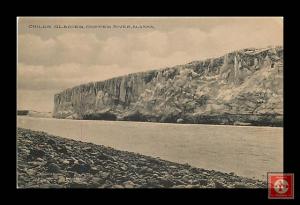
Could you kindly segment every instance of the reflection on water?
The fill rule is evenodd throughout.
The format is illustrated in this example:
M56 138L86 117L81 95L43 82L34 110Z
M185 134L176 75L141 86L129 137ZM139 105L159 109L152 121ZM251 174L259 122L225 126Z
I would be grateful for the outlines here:
M135 152L181 163L188 163L194 166L207 169L212 169L227 172L234 172L239 175L266 180L267 172L283 172L283 128L273 127L247 127L215 125L200 125L147 123L143 122L103 121L89 121L58 119L34 118L23 116L18 116L17 121L19 127L43 131L67 138L109 146L121 150Z

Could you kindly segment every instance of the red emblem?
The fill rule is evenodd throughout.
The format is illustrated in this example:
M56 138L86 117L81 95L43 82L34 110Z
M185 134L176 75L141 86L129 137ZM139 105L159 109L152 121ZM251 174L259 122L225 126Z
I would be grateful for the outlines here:
M294 199L294 174L286 173L268 173L268 198L271 199Z

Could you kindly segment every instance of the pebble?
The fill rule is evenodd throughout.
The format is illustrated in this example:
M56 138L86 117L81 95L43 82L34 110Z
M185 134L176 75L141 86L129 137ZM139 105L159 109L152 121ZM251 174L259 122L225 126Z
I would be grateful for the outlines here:
M146 166L143 166L140 171L143 173L151 172L154 171L150 168Z
M247 186L243 183L234 183L234 188L247 188Z
M23 152L25 153L28 154L30 153L30 150L23 148L19 150Z
M75 164L70 168L67 170L72 171L79 173L79 174L83 173L90 172L91 167L89 166L91 165L85 164Z
M135 165L132 165L130 166L134 169L135 169L139 168Z
M186 188L186 185L176 185L171 188Z
M45 160L41 158L37 158L36 160L42 162Z
M62 163L65 165L69 165L71 163L67 160L63 160Z
M80 178L79 178L75 178L69 183L69 187L72 188L86 188L88 187L88 183L82 180L85 180Z
M168 188L173 186L174 184L174 182L169 179L164 178L160 178L159 180L159 184L160 184L165 187Z
M75 175L75 173L71 171L66 171L65 173L67 177L73 178Z
M127 169L127 167L125 166L121 166L120 169L124 171L128 170Z
M190 176L189 175L185 175L181 178L182 180L183 181L188 182L190 180Z
M43 184L38 187L40 188L53 188L51 189L55 188L54 189L60 188L64 188L64 186L57 184Z
M43 150L36 148L31 150L30 149L29 156L28 157L32 159L40 158L41 157L45 156L45 152Z
M60 172L60 167L58 165L54 163L51 163L47 165L48 171L51 173L56 173Z
M209 181L200 179L199 181L198 179L198 183L201 185L205 186L209 183L207 182Z
M34 161L32 162L28 162L29 165L36 166L40 166L44 164L43 162L38 161Z
M106 181L99 177L94 177L90 180L92 184L96 184L99 185L104 183L102 182Z
M28 175L32 175L31 176L36 174L36 171L32 169L29 169L25 171Z
M112 188L125 188L121 185L113 185Z
M99 172L99 176L101 176L101 178L106 179L110 174L107 172Z
M91 151L93 149L90 147L83 147L82 150L85 151Z
M127 181L123 183L125 189L126 188L134 188L135 184L131 181Z
M66 178L63 176L59 176L58 179L58 184L62 184L66 182Z
M194 185L189 184L184 186L186 187L184 188L198 188L198 187Z
M226 188L226 186L222 183L217 181L213 182L215 183L215 188Z
M63 145L62 147L58 147L57 150L59 153L67 154L68 152L68 151Z
M95 174L99 172L100 171L96 168L98 167L91 167L90 172L90 173Z
M53 139L49 139L48 138L47 143L52 146L55 145L56 145L56 141L52 140Z

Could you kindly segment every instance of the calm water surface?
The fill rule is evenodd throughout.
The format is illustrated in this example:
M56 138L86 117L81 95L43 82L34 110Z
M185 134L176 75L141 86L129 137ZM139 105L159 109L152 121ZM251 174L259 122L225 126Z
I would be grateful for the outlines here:
M233 172L238 175L266 180L267 172L283 172L283 128L271 127L251 127L215 125L197 125L177 124L113 121L89 121L43 118L35 118L24 116L18 116L17 121L18 127L28 128L33 130L44 131L49 133L67 138L109 146L117 149L140 153L146 155L157 157L163 159L180 163L188 163L194 166L207 169L212 169L225 172Z

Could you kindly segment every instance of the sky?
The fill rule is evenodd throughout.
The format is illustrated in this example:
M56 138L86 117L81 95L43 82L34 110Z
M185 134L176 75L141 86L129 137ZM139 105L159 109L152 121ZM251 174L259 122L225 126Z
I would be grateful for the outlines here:
M17 108L48 112L52 112L54 104L53 100L54 94L77 85L94 81L99 81L131 73L163 68L188 63L192 61L221 56L232 51L245 48L261 48L276 45L283 45L283 17L241 17L237 18L211 17L184 17L118 18L107 17L97 18L65 18L20 17L18 21L18 28L17 41L18 45L17 60Z

